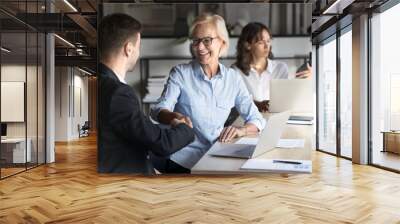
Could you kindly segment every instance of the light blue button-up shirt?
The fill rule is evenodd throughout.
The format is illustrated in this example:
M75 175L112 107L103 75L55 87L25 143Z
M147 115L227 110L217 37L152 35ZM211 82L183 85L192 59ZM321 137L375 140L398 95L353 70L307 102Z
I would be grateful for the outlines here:
M242 78L234 69L225 67L223 64L219 64L219 70L218 74L209 79L205 74L200 64L196 60L186 64L181 64L176 66L171 70L169 78L158 104L153 108L152 115L153 119L157 120L158 114L161 109L166 109L177 112L189 117L192 121L195 134L195 140L189 145L173 154L170 159L186 168L191 169L206 152L218 138L230 113L231 108L235 107L245 121L245 123L251 123L257 126L260 131L265 127L265 120L259 112L252 99L244 83Z

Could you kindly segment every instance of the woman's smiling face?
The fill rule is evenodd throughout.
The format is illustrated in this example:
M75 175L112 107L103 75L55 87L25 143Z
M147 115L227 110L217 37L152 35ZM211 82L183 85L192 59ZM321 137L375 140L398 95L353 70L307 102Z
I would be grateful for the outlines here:
M218 35L216 27L211 23L203 23L198 25L197 25L193 31L192 37L192 41L191 48L192 46L192 51L196 59L202 64L211 64L218 63L221 49L223 45L223 41L221 39Z

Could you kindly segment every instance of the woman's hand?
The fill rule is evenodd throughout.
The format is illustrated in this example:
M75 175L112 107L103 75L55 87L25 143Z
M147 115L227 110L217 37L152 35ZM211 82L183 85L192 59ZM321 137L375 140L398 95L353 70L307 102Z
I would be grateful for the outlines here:
M170 125L174 127L181 123L185 123L187 125L191 128L193 128L193 126L192 122L190 118L181 114L177 112L174 112L175 118L174 117L170 124Z
M219 141L222 142L228 142L235 138L242 137L246 135L247 134L246 127L240 127L228 126L223 129L219 137Z
M302 79L311 77L312 73L312 68L308 63L307 65L307 69L303 71L296 73L295 77L297 78L301 78Z
M165 124L170 125L174 127L181 123L185 123L186 124L191 128L193 128L193 125L191 119L188 117L183 115L183 114L176 112L172 112L166 109L162 109L159 113L158 118L159 122Z

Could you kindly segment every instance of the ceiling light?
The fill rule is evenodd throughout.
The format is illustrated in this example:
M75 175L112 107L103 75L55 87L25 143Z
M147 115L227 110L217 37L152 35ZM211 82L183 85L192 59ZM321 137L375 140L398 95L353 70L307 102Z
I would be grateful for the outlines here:
M93 74L85 70L78 67L77 66L78 70L79 70L84 73L90 76Z
M4 47L1 47L1 51L3 51L7 53L10 53L12 51Z
M353 3L356 0L337 0L331 4L327 9L326 8L322 14L326 15L327 14L342 14L344 9Z
M74 45L70 42L60 36L56 34L53 35L58 38L58 39L62 41L66 44L73 48L75 48L75 45Z
M63 0L65 4L67 4L74 12L78 12L78 10L67 0Z
M326 14L330 13L330 11L336 7L336 6L340 1L341 0L337 0L332 4L325 10L324 11L322 14Z

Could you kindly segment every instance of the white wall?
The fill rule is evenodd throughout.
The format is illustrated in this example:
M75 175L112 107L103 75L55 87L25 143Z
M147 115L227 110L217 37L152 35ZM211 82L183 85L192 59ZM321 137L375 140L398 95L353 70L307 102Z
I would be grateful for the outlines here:
M26 82L25 76L26 74L26 68L25 64L23 65L14 64L10 64L8 65L2 65L1 68L1 80L4 81L17 81ZM7 137L13 138L14 137L18 138L25 137L26 133L26 122L7 122ZM1 108L1 110L6 110L9 108Z
M30 142L32 161L36 162L36 158L39 158L39 163L44 163L44 153L45 147L44 136L45 132L44 128L45 124L44 109L44 97L45 90L43 89L44 83L44 75L42 71L42 67L22 64L3 64L1 67L1 81L18 82L24 82L26 89L26 98L22 104L22 108L18 108L22 114L26 114L26 120L24 117L22 122L7 122L7 137L12 138L24 138L26 135ZM8 107L1 107L2 112L13 113L12 109L16 110L16 108ZM7 97L7 95L2 95L2 98ZM37 157L37 153L40 155Z
M69 105L68 101L69 99L68 90L70 82L69 78L69 71L67 67L56 67L55 70L55 141L68 141L68 128L69 130L68 124L69 110L68 112Z
M88 121L88 80L87 76L83 77L81 72L75 69L74 72L74 80L73 84L74 88L73 96L74 102L70 104L75 105L72 109L72 113L71 128L72 126L71 134L73 138L77 138L79 137L78 128L78 123L81 127L83 125L85 121Z
M175 38L143 38L141 42L140 58L165 58L165 60L158 60L150 61L149 69L151 69L150 75L168 75L172 67L177 64L187 62L191 57L189 49L189 41ZM311 38L307 37L277 37L272 40L273 51L274 57L291 57L308 55L312 50ZM129 72L126 77L127 83L133 87L138 94L140 87L140 62L139 60L133 72ZM290 76L294 76L296 70L303 62L302 60L281 60L288 64ZM231 38L227 57L234 58L236 54L236 47L238 38ZM235 60L220 60L225 65L230 66ZM186 59L181 59L177 60L168 58L178 58L188 58Z
M141 44L141 57L191 57L189 49L189 40L183 41L181 39L171 38L143 38ZM302 55L307 55L311 50L311 37L277 37L272 39L272 50L275 57L290 57ZM230 38L229 44L228 57L235 57L236 53L236 47L238 38Z
M79 138L78 128L78 124L82 126L88 119L88 78L83 76L81 72L75 68L69 67L56 67L55 110L55 141L67 141Z
M10 64L6 65L1 65L1 81L9 81L14 82L12 81L25 82L26 84L26 71L28 71L29 76L34 69L36 75L36 67L30 66L21 65L15 64ZM7 137L25 137L25 130L26 122L7 122ZM27 93L28 98L27 101L28 104L35 100L36 100L36 89L27 88L28 92ZM34 126L30 123L33 121L36 121L36 114L28 113L27 116L29 124L28 127L28 136L29 138L30 129ZM1 108L1 110L6 110L10 108ZM29 106L36 107L36 104ZM36 85L36 82L33 84ZM33 83L29 83L30 85ZM30 110L27 112L31 112Z

